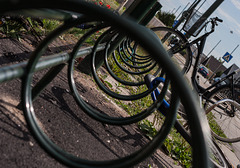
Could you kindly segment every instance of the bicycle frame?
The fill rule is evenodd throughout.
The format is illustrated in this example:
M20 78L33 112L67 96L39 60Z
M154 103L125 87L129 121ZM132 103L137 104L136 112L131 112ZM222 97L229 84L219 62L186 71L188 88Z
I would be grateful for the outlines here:
M201 86L199 84L196 79L197 73L200 63L199 63L206 41L207 37L215 30L213 28L213 30L207 33L206 33L185 46L185 48L190 46L196 44L198 49L198 54L197 54L191 77L191 81L194 88L197 92L200 97L200 102L202 102L202 99L208 99L207 96L210 90L215 87L220 83L225 80L230 79L230 84L232 96L232 99L235 100L236 96L234 90L234 82L233 75L238 74L236 73L240 72L240 69L234 71L228 75L227 75L220 80L214 83L210 86L206 88L204 88ZM226 113L231 116L234 116L235 111L236 111L234 106L231 104L233 110L229 112L227 111ZM224 108L220 106L221 109ZM200 41L200 45L199 43ZM209 99L208 101L210 101Z
M186 47L190 47L192 45L197 44L198 49L198 53L196 57L195 63L193 69L192 75L191 76L191 80L194 87L199 94L202 95L206 94L207 92L223 81L225 81L227 79L232 79L230 81L231 87L232 92L234 89L234 85L233 87L234 82L233 79L233 75L238 73L239 71L240 73L240 69L234 71L228 75L227 75L220 80L214 83L210 86L206 88L201 87L198 83L196 79L197 73L198 68L200 64L199 62L201 57L201 55L203 52L203 51L206 41L207 38L211 32L209 33L207 33L200 37L195 40L187 45ZM200 44L197 43L200 42Z

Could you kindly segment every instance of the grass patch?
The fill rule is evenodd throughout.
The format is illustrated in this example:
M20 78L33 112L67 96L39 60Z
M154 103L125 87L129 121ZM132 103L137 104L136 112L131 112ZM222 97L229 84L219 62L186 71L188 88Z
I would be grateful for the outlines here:
M212 112L209 112L207 115L208 122L211 129L211 130L219 136L226 138L228 137L226 136L221 128L216 121L214 115L213 116Z
M173 128L167 139L165 140L164 144L168 152L171 157L179 162L182 166L187 167L191 167L192 159L192 151L191 147L179 133ZM135 115L152 105L153 101L150 95L145 97L138 100L130 101L123 101L114 99L115 103L117 104L127 112L131 116ZM146 119L139 122L138 125L142 132L151 139L155 136L158 132L156 127L160 128L165 118L160 112L156 111L154 113L154 120L150 121ZM135 82L143 80L144 75L131 75L127 73L124 73L122 69L117 66L112 56L108 58L110 67L116 76L129 82ZM130 95L135 95L143 92L147 90L147 85L135 86L128 86L120 84L118 85L129 91ZM131 71L138 72L136 69L127 67L120 56L120 54L124 55L122 50L120 53L116 52L116 58L119 64L123 67ZM145 56L149 54L140 47L138 47L137 55L143 55ZM157 67L152 70L148 73L154 73L158 67ZM143 66L140 64L136 64L136 66ZM126 61L131 64L131 61ZM107 83L104 84L108 85Z
M191 147L185 140L176 130L173 127L170 133L164 142L164 145L166 149L169 156L176 160L183 166L187 168L190 168L192 164L192 149ZM151 122L147 120L142 120L144 121L139 122L139 127L143 132L143 133L151 139L156 135L158 131L155 128L152 122Z

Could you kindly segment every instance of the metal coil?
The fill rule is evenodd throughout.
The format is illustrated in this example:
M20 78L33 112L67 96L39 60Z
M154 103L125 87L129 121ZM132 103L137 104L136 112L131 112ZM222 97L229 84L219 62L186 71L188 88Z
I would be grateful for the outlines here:
M142 161L154 152L163 142L171 129L176 117L176 112L180 98L189 118L189 124L192 131L193 145L193 163L194 167L209 167L208 152L206 140L209 135L208 131L203 127L206 121L202 116L202 112L198 105L196 98L184 80L181 73L171 60L168 54L155 35L148 29L124 17L119 16L105 9L84 1L64 0L52 0L50 4L47 0L31 1L26 0L12 1L3 0L0 9L1 13L8 12L14 12L14 10L37 8L58 9L76 13L80 16L76 19L71 19L48 35L35 50L28 61L26 66L23 71L16 75L10 75L11 77L3 77L3 80L10 80L16 77L22 77L22 104L25 117L32 134L44 149L57 160L66 165L72 167L112 167L130 167ZM33 105L33 101L64 67L67 63L68 67L68 83L75 99L79 107L91 117L103 123L115 125L125 125L137 122L149 116L156 109L160 106L167 91L169 83L171 84L172 93L170 107L163 125L157 135L146 146L135 152L125 157L113 160L99 161L82 159L67 152L51 140L38 123ZM105 31L97 40L89 51L91 56L90 66L92 75L100 89L106 94L116 99L130 101L141 99L149 95L157 86L137 94L124 95L113 91L106 87L97 74L98 65L96 65L96 59L101 53L101 61L105 62L106 69L111 76L118 82L129 87L138 87L144 85L143 76L150 73L155 75L159 74L159 69L162 70L167 78L162 91L157 101L147 108L137 114L127 117L112 117L102 113L89 105L81 96L78 91L73 75L75 68L74 63L79 54L82 45L88 37L100 30ZM33 77L34 73L39 69L41 57L49 44L62 33L77 25L92 22L100 23L95 28L91 29L83 35L75 46L70 55L65 56L61 61L51 60L42 67L51 67L51 69L32 89ZM135 76L142 77L139 81L135 82L129 81L118 77L111 69L109 61L111 57L122 72ZM146 51L147 55L137 54L137 47L141 47ZM0 76L4 76L6 72L0 69ZM61 55L55 57L60 59ZM51 61L55 63L48 63ZM21 70L18 65L19 71Z

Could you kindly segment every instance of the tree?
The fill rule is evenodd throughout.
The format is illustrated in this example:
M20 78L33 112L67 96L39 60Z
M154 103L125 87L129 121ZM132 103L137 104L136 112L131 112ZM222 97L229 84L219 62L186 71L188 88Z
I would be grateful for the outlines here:
M220 56L218 59L218 60L221 64L222 63L224 62Z
M216 77L220 77L223 73L223 71L218 71L215 76Z
M168 12L160 11L156 14L156 17L163 22L166 26L171 27L172 27L173 24L176 17L174 14Z

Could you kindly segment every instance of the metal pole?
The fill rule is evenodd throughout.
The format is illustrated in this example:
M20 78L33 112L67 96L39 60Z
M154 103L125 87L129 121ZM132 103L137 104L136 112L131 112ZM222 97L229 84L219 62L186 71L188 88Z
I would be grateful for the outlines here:
M158 0L135 0L130 6L128 9L126 9L122 15L125 16L130 17L136 21L137 22L139 22L142 18L143 20L143 18L154 5L157 1Z
M225 62L225 59L217 68L214 72L209 79L209 80L215 75L217 71ZM230 54L231 56L235 50L240 46L238 44ZM207 79L205 82L206 84Z
M118 8L116 10L118 13L128 1L129 0L124 0L124 2L122 2Z
M169 13L173 13L175 9L174 7L174 9Z
M231 56L235 50L240 46L238 44L230 54Z
M206 1L207 0L203 0L205 1L198 7L197 11L199 11L199 10L203 5Z
M176 29L181 23L185 21L185 19L187 19L192 13L194 9L201 1L202 0L198 0L194 1L194 2L187 10L183 12L181 17L178 22L173 28L174 29Z
M180 5L174 13L174 16L177 12L181 7Z
M17 64L13 64L8 66L4 66L0 68L0 83L9 81L16 78L22 78L26 71L27 61L25 61ZM36 67L35 72L42 70L46 68L51 68L65 63L69 61L70 57L68 53L62 53L58 54L50 55L49 56L41 58L37 64ZM82 56L87 55L91 53L93 47L86 47L88 48L81 49L77 54L77 58L81 57ZM99 52L105 49L105 44L101 44L97 49L97 52Z
M146 25L153 19L156 14L162 7L162 5L158 2L155 3L155 4L144 17L139 23L140 24L145 26Z
M213 12L217 9L224 0L216 0L210 7L198 20L190 29L188 32L189 35L191 35L200 27Z
M213 48L207 55L207 57L211 54L214 49L218 46L221 41L221 39Z
M190 3L189 1L187 4L180 13L176 18L176 21L178 19L185 10Z

